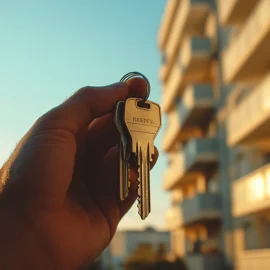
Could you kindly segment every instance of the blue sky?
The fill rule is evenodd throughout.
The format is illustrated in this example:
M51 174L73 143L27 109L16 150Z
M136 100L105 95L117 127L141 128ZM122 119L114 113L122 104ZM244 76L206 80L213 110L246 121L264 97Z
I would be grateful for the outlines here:
M158 71L161 57L157 47L157 33L166 0L113 0L81 0L77 1L65 0L25 0L21 0L0 1L0 149L0 167L7 158L18 141L38 117L51 108L57 105L81 87L87 85L106 85L117 81L126 73L132 71L138 71L147 76L151 84L151 92L150 99L156 102L160 102L161 92L160 83L158 79ZM151 180L152 212L146 221L141 221L137 213L136 204L121 222L119 228L139 228L150 225L161 228L165 225L165 212L169 204L168 194L162 192L162 177L166 164L166 158L161 152L159 160L151 174ZM156 146L160 149L162 129L156 141Z

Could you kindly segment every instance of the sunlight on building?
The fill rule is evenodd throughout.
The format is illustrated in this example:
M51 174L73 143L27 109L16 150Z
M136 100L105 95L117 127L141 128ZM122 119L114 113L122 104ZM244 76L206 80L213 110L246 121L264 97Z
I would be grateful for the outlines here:
M162 84L162 109L168 120L163 137L163 150L167 154L169 162L163 177L163 188L171 194L171 206L166 215L167 226L171 233L171 258L179 256L185 260L190 270L203 270L234 269L239 270L268 269L270 264L270 107L270 0L182 0L178 1L168 0L158 34L158 43L162 60L159 76Z

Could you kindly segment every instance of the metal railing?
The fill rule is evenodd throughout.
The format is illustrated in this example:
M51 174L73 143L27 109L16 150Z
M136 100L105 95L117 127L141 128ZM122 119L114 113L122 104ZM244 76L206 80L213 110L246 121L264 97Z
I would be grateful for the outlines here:
M239 270L268 270L270 265L270 249L264 249L260 250L244 251L241 255L239 259Z
M270 116L270 72L259 86L255 89L230 113L228 121L228 141L229 145L233 145L237 144L244 139L245 135L246 136L260 124L261 124L261 120L265 119Z
M270 208L270 164L268 164L238 180L232 184L233 204L233 216L243 216L249 214L266 209L266 208Z
M230 82L234 78L241 67L244 66L245 62L256 49L261 40L264 36L265 30L270 28L270 0L259 0L258 4L253 12L248 19L242 30L237 38L232 42L224 53L223 61L224 63L224 75L226 80Z

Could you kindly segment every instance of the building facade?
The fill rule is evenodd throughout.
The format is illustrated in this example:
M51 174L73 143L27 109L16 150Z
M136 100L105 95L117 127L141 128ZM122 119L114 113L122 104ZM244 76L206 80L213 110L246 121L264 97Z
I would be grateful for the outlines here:
M176 257L184 257L191 270L212 270L226 269L247 270L256 269L265 270L270 268L270 0L167 0L158 35L158 43L162 56L162 62L159 73L162 84L162 108L167 120L162 146L168 157L168 166L164 174L163 188L171 194L171 206L166 215L168 227L171 232L171 256Z
M164 253L168 253L170 249L170 232L160 231L155 230L152 228L148 228L142 231L138 230L117 231L111 242L109 246L102 255L102 261L103 269L108 269L119 270L123 269L124 263L132 256L136 256L135 252L140 249L149 252L158 253L161 247Z

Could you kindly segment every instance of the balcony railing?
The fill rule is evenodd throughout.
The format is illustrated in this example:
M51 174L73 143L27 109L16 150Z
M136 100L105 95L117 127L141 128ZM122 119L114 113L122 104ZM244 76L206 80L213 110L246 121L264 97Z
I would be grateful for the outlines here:
M185 260L187 264L189 270L219 270L223 269L224 265L224 260L222 256L217 254L208 255L204 254L196 254L192 255L189 255L185 256Z
M179 128L179 118L178 113L176 109L173 109L172 111L167 114L167 123L164 134L162 142L162 147L163 151L167 152L172 151L178 138Z
M237 107L230 113L228 121L228 145L233 146L239 144L256 144L256 147L261 147L265 150L266 149L270 149L270 128L269 130L270 122L270 72L263 81L242 101L238 107Z
M172 161L171 164L166 171L164 177L164 189L169 190L180 184L184 181L188 181L188 180L197 176L203 174L210 177L216 168L217 162L217 156L216 139L194 139L190 140L184 148L182 152L178 153L176 152L175 156Z
M176 12L175 18L167 44L165 50L168 57L168 69L164 80L167 80L170 75L171 70L178 54L178 51L181 45L182 41L185 36L197 35L202 36L204 33L204 28L206 19L209 12L214 5L214 0L181 0Z
M233 215L237 217L243 216L255 213L266 209L270 209L270 164L269 164L261 168L236 181L232 184L233 204Z
M212 119L214 114L214 109L213 90L211 85L203 84L198 84L194 85L188 85L185 90L181 100L180 99L176 102L176 106L169 112L168 116L169 120L165 133L163 144L163 150L166 152L170 151L174 146L176 142L181 142L186 141L192 137L201 137L204 130Z
M211 61L212 47L210 39L206 38L194 37L189 38L185 39L178 62L176 62L171 72L170 77L165 86L165 90L163 94L162 108L164 112L170 111L175 100L177 96L181 95L187 84L196 83L208 83L212 81L211 68Z
M164 174L163 179L164 177L164 189L168 190L173 188L176 184L177 185L183 174L183 170L182 172L180 168L179 170L179 164L183 164L184 162L184 157L183 152L178 152L180 151L176 152L172 152L169 156L170 158L170 164L165 171Z
M258 0L225 0L227 1L222 0L218 0L218 8L220 16L220 20L222 24L227 25L235 25L242 24L249 15L254 7L258 2Z
M205 223L211 221L220 219L220 196L217 194L207 193L202 194L198 194L194 197L190 199L185 199L183 202L173 206L168 210L166 214L166 218L167 226L169 230L174 230L177 228L188 225L198 223Z
M178 8L175 20L169 40L166 50L167 54L169 57L175 54L176 51L184 36L187 35L203 35L204 27L205 22L210 9L214 1L202 0L182 0Z
M188 85L184 91L182 98L179 103L177 108L179 116L180 122L180 132L189 132L190 136L189 138L193 136L192 131L199 129L204 130L207 125L212 119L214 111L214 107L213 90L211 85L203 84L196 84L194 85Z
M194 197L193 198L184 200L181 205L182 207L182 215L183 225L187 225L195 223L208 222L209 220L213 220L220 219L220 198L219 194L208 193L204 193L202 194L198 194Z
M165 79L166 71L168 67L167 67L166 63L163 63L160 68L159 71L159 79L162 83Z
M205 36L209 37L212 41L213 42L212 47L216 49L217 45L215 42L215 41L217 38L217 15L215 11L212 11L208 16L205 25Z
M202 171L206 170L207 171L212 169L213 163L217 163L217 152L216 139L208 139L202 138L200 139L193 139L187 143L187 144L184 149L185 163L184 165L183 163L183 170L186 171Z
M171 1L167 1L167 4L163 15L162 20L159 31L158 36L158 44L160 49L163 50L164 50L165 47L169 37L170 33L174 20L178 5L179 5L180 1L178 0L169 0Z
M265 250L260 250L246 251L242 254L241 255L239 259L239 270L268 270L270 265L270 249L263 249Z
M178 63L176 63L172 69L169 80L165 83L164 88L164 90L162 94L162 98L161 107L162 111L167 113L172 110L173 106L173 104L175 101L180 92L183 88L183 83L184 77L182 72L181 71Z
M269 68L269 64L270 56L269 52L270 36L270 0L260 0L245 24L238 37L233 40L226 51L224 52L223 59L223 66L224 78L227 83L236 82L248 82L262 77L262 75L266 73Z

